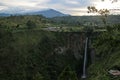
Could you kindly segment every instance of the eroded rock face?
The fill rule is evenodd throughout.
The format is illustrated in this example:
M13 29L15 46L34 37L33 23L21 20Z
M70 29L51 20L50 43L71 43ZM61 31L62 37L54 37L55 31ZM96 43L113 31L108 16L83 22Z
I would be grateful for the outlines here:
M69 36L68 43L68 47L67 45L68 49L72 50L73 53L75 58L78 60L81 58L82 58L82 54L84 49L85 38L84 34L80 33L73 33L75 34L70 34Z
M66 52L67 48L65 47L66 46L62 47L61 46L56 48L55 47L54 52L60 54L64 54Z
M66 33L67 40L65 41L66 43L67 44L63 46L59 46L54 49L54 52L60 54L67 54L72 53L74 55L75 59L79 60L79 59L83 57L83 54L82 54L84 50L85 38L84 33L74 33L70 32L72 33Z

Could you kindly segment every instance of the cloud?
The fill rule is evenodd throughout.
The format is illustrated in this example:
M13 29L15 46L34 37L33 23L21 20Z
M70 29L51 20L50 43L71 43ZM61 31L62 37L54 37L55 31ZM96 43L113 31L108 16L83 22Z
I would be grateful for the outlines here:
M3 3L0 3L0 6L7 6Z
M69 4L72 4L75 5L73 4L78 5L79 3L79 1L77 0L65 0L65 2Z
M83 13L87 13L87 7L91 5L93 5L93 1L98 1L96 0L61 0L55 1L57 0L51 0L48 4L47 6L50 8L53 8L54 10L54 8L58 10L65 12L64 13L76 15L77 14ZM82 11L83 11L83 12L82 13Z
M14 7L18 6L23 7L37 7L36 4L38 3L43 4L51 0L20 0L22 1L18 0L3 0L5 1L0 1L1 4L0 3L0 7L2 5L7 7ZM3 5L3 4L4 4L5 5Z
M80 16L80 12L82 14L86 14L87 10L87 6L97 6L99 8L103 8L107 6L107 7L112 8L120 8L120 1L119 1L116 3L111 4L109 3L108 5L108 1L110 0L106 0L103 2L100 1L102 0L1 0L0 3L0 10L8 9L12 9L12 11L15 7L15 9L26 10L26 11L29 10L39 10L49 8L55 9L65 13L70 14L76 15L79 14Z

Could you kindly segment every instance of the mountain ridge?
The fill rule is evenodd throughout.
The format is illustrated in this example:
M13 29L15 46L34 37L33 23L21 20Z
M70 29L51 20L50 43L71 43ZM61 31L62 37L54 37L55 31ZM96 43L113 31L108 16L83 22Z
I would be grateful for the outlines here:
M12 13L7 11L7 13L5 12L0 13L0 16L4 16L17 15L17 16L22 15L41 15L48 18L58 17L67 16L71 16L69 14L65 14L59 11L52 9L45 9L45 10L31 11L22 12L18 12L14 13L16 12Z
M52 9L48 9L48 10L37 11L29 13L26 14L31 15L42 15L48 18L56 17L69 16L68 14L65 14L56 10Z

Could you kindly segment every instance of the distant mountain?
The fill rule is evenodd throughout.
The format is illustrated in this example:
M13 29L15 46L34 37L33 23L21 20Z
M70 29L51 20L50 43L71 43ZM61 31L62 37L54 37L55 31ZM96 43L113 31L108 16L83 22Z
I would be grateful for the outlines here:
M39 11L28 13L30 15L42 15L49 18L55 17L68 16L70 16L68 14L64 14L60 12L53 9L49 9L47 10Z
M0 16L6 17L11 15L10 14L2 13L0 13Z
M68 14L65 14L60 12L53 9L42 10L40 11L40 10L39 11L25 11L20 9L20 11L18 11L19 9L18 10L15 8L15 12L13 8L11 13L11 10L3 10L2 13L0 13L0 16L10 16L10 15L42 15L48 18L53 18L53 17L70 16ZM16 13L15 13L16 12Z

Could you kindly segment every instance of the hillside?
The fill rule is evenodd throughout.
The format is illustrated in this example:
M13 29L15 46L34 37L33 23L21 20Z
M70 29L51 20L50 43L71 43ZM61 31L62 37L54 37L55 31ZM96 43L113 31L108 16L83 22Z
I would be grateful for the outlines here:
M0 65L1 63L0 69L0 73L3 73L0 75L0 79L3 80L8 80L15 79L22 80L20 79L29 80L57 80L62 79L60 78L65 76L61 74L66 74L66 72L63 71L66 70L68 71L67 74L73 78L76 78L76 80L77 80L77 75L76 72L79 73L80 70L79 65L81 65L81 57L78 61L75 57L74 54L70 52L71 50L69 49L68 48L66 52L59 53L59 48L64 48L66 45L66 41L68 38L68 36L66 34L62 33L55 33L46 31L38 30L39 31L34 30L30 30L22 31L14 33L11 33L11 31L0 29L0 36L1 34L0 43L1 43L0 48L1 53L0 54Z
M93 25L102 26L104 25L102 21L100 16L67 16L65 17L57 17L50 19L59 24L69 24L77 26L82 25L86 26L87 25L91 25L95 26ZM106 20L108 25L115 24L119 24L120 22L119 23L120 17L120 15L110 15L106 18L108 19Z
M117 16L109 16L109 21L111 21L109 25L104 27L103 24L98 22L100 25L99 27L95 25L89 24L85 25L85 24L93 21L96 20L100 21L99 17L93 16L71 17L73 16L66 17L46 18L42 16L38 15L25 15L23 16L16 16L4 17L0 17L0 71L0 80L23 80L21 79L28 80L82 80L81 78L83 70L84 53L85 41L86 36L88 36L91 40L89 44L88 45L87 74L87 80L119 80L120 78L119 76L115 76L111 75L108 71L112 69L115 69L120 70L120 32L119 15ZM58 31L43 30L43 28L46 29L58 29ZM96 57L95 58L94 63L92 63L92 56ZM95 51L95 55L91 55L93 49ZM98 28L101 27L103 28Z
M115 76L109 73L108 71L113 70L120 70L120 25L115 25L117 26L114 26L108 29L110 30L106 32L101 34L94 40L93 45L96 51L96 59L95 63L89 66L88 69L88 79L86 80L120 80L120 76Z
M48 22L49 24L49 20L46 18L40 15L32 16L33 15L29 16L31 15L26 15L24 16L17 16L3 17L0 18L0 22L1 28L3 25L4 29L6 26L6 28L17 29L30 28L39 28L44 27Z
M103 27L104 25L102 21L101 22L101 17L99 16L81 16L77 17L79 16L74 16L60 17L50 18L46 18L41 15L22 15L20 16L1 17L0 20L0 24L5 27L6 25L7 27L12 26L9 28L25 28L29 27L27 25L27 23L32 23L30 24L37 28L46 27L80 27L87 26L91 27L89 26ZM113 15L109 16L108 16L107 20L107 24L110 25L119 24L120 22L119 23L120 16L118 15L114 16L116 15L111 16Z

